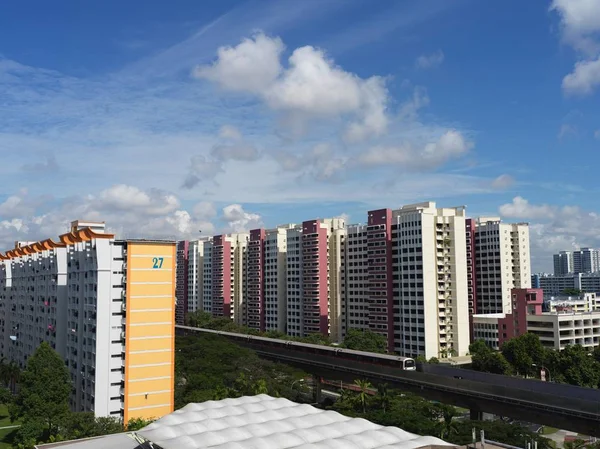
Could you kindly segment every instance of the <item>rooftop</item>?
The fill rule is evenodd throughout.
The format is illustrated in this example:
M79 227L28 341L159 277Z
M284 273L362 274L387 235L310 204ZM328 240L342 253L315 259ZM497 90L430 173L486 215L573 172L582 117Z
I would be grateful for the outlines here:
M138 437L152 443L155 449L232 449L236 448L277 449L411 449L429 446L453 446L437 438L412 434L395 427L384 427L363 419L347 417L336 412L322 410L306 404L298 404L286 399L269 397L268 394L192 404L165 416L136 433ZM59 445L42 445L38 448L92 449L108 447L116 449L142 449L127 433L97 438L63 443Z

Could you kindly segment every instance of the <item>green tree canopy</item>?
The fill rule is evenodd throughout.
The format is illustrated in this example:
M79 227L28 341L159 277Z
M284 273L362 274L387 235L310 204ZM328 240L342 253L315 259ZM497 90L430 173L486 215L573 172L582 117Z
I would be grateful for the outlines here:
M483 340L477 340L469 346L469 351L472 357L472 368L477 371L487 372L497 374L510 374L512 370L511 366L501 353L496 352L486 345Z
M540 341L538 336L531 333L526 333L518 337L511 339L502 345L501 351L503 356L512 366L518 374L530 376L535 376L539 369L535 366L543 366L545 359L546 351Z
M19 431L32 433L34 428L41 429L44 435L40 435L41 438L47 438L56 434L58 424L69 412L69 398L71 387L69 372L62 358L44 341L28 360L26 369L22 372L19 387L19 392L10 410L11 418L23 418L23 427Z
M387 343L385 337L369 330L354 329L352 328L347 331L346 336L341 346L348 349L371 352L378 353L386 353Z

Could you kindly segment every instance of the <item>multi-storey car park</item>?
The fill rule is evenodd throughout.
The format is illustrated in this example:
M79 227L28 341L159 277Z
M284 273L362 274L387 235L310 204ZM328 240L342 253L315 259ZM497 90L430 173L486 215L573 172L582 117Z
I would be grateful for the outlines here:
M132 418L160 417L173 411L174 399L175 243L170 241L136 240L119 240L106 232L104 223L73 221L69 232L60 236L58 242L51 239L35 242L17 242L14 249L0 255L0 355L23 368L40 343L47 342L63 357L70 373L72 382L71 406L74 411L92 411L97 416L119 416L126 421Z

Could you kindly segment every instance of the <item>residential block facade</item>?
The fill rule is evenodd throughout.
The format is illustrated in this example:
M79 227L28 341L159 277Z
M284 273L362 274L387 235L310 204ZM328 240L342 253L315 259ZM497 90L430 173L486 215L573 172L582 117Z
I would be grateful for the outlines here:
M106 233L104 223L74 221L69 232L60 236L57 241L50 239L37 242L21 242L0 257L0 355L24 367L39 344L46 341L64 358L70 372L73 388L70 403L74 411L93 411L96 416L116 416L125 419L159 417L174 411L174 399L175 250L175 242L143 240L117 240L113 234Z

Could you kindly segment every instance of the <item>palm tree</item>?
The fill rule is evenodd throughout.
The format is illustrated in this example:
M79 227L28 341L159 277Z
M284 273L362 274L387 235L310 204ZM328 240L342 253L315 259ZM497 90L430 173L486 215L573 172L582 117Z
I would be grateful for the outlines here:
M388 391L388 385L385 383L377 385L378 395L378 399L384 413L386 413L387 406L389 405L390 401L390 397Z
M447 405L441 405L441 412L443 420L442 424L442 428L440 434L440 438L443 439L447 438L453 433L458 433L458 430L456 424L453 420L457 415L457 412L455 407Z
M360 389L358 397L360 403L362 407L363 413L366 413L366 406L368 398L368 391L372 386L370 382L366 380L355 380L354 383Z

